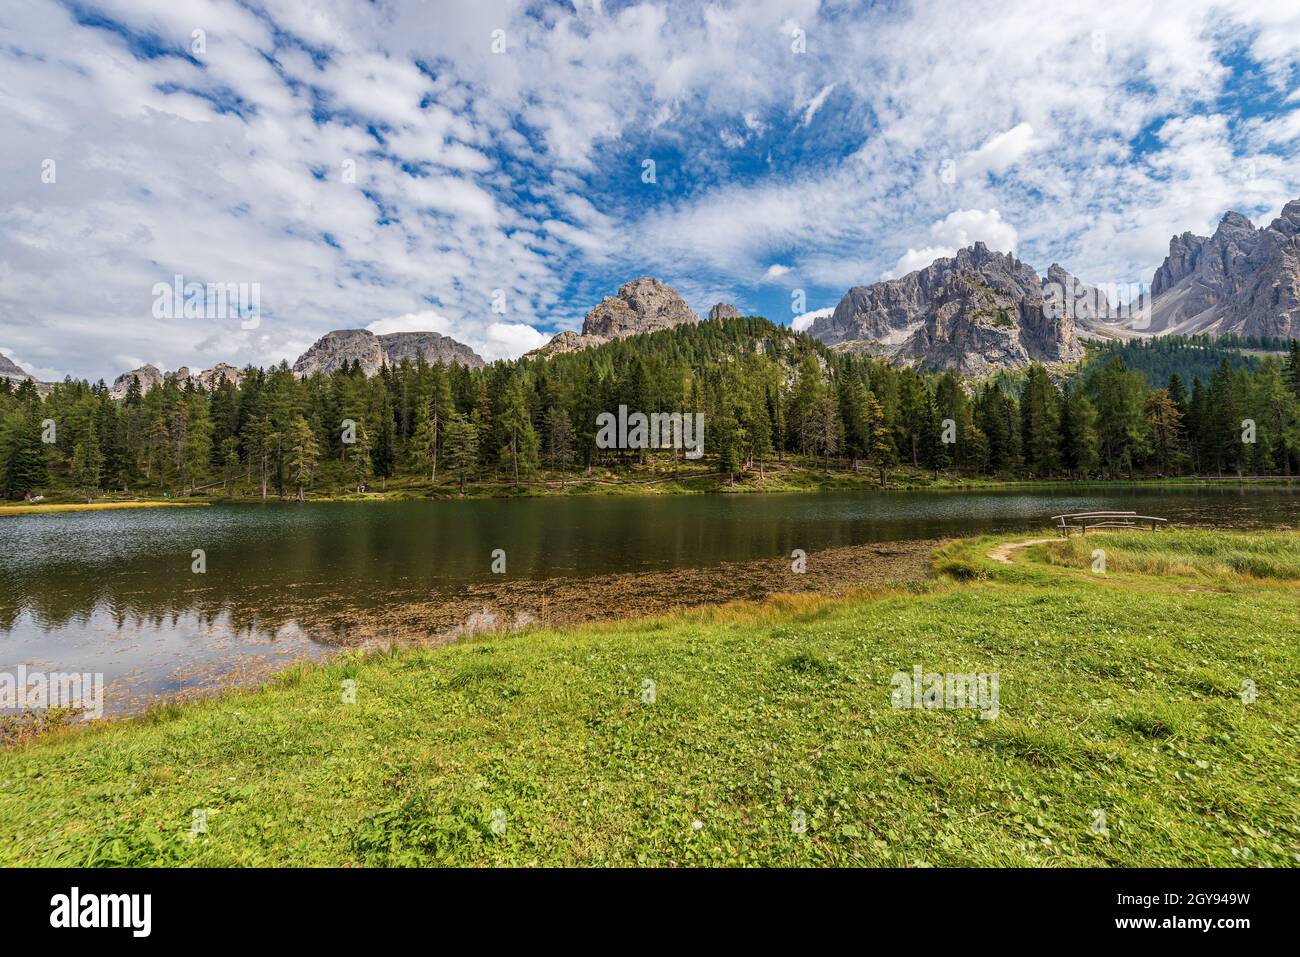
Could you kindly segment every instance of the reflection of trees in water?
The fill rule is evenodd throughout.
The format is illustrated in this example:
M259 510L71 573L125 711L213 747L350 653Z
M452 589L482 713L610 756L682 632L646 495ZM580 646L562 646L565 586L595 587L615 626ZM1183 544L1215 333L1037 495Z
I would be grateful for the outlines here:
M344 626L338 622L356 613L357 595L312 590L300 594L285 580L257 582L234 577L194 575L188 578L136 572L129 574L111 572L101 577L102 569L62 566L9 575L0 584L0 631L9 631L26 611L39 628L55 630L96 617L97 622L110 623L118 629L175 630L179 627L220 628L235 637L270 639L285 626L297 625L313 639L333 643Z
M176 533L174 545L104 562L43 560L42 549L55 543L32 540L22 565L0 572L0 631L10 630L25 610L42 628L57 629L98 612L119 626L174 628L179 617L191 616L205 627L224 614L235 632L267 638L285 624L296 624L322 644L348 644L383 633L407 632L418 623L394 615L394 608L418 602L434 619L429 625L440 633L465 622L456 599L500 601L502 578L490 574L492 548L507 549L507 583L571 576L588 577L640 567L663 569L713 564L738 554L782 554L797 536L792 522L697 521L694 508L677 513L678 521L648 522L653 511L616 502L538 500L534 503L478 503L474 511L410 505L341 506L318 525L284 525L282 513L246 512L257 524L217 536L206 550L206 574L192 574L190 547L203 547L203 535ZM845 527L830 526L807 538L835 542L853 537ZM118 534L130 535L129 523Z
M27 527L20 555L0 555L0 632L11 631L19 615L29 611L40 628L58 629L98 612L120 627L171 629L182 617L264 640L286 625L297 625L314 640L327 645L355 644L377 638L438 635L460 626L483 606L535 614L542 605L542 591L563 579L574 583L579 600L586 580L623 573L717 568L722 562L788 554L795 547L813 551L874 541L1028 528L1066 501L1096 502L1098 507L1138 507L1183 523L1216 526L1295 526L1300 497L1295 489L1210 488L1175 494L1144 490L1141 507L1115 493L1086 496L903 492L877 496L743 496L743 500L705 496L668 499L543 499L499 502L437 502L233 509L222 527L205 530L185 527L195 516L166 516L177 525L125 557L94 561L96 536L131 537L133 519L125 513L101 513L77 542L76 560L67 560L75 519L65 516L47 532ZM206 543L207 574L190 573L191 549ZM490 575L492 549L507 550L507 576ZM653 585L671 598L672 578L661 578ZM593 583L590 593L622 601L619 591L601 592Z

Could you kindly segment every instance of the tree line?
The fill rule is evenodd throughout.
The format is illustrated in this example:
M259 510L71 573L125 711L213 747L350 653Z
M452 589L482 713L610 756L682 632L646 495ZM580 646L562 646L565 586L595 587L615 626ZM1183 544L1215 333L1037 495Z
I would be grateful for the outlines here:
M543 477L563 481L596 468L683 467L680 449L599 449L596 418L621 406L646 413L705 414L704 460L728 482L791 466L875 470L882 485L897 467L966 476L1018 478L1071 478L1246 474L1294 475L1300 466L1300 343L1290 342L1284 357L1263 356L1250 369L1233 367L1225 356L1207 378L1185 382L1176 372L1157 388L1117 354L1068 374L1038 366L980 384L839 351L757 317L706 322L617 341L583 352L502 362L478 370L407 360L367 378L357 364L298 379L284 362L269 369L245 368L238 386L224 380L210 390L172 378L143 394L136 383L118 400L105 384L67 379L42 394L31 381L0 380L0 492L11 499L65 489L182 494L208 489L301 499L316 487L382 488L393 475L461 490L473 482L523 483Z

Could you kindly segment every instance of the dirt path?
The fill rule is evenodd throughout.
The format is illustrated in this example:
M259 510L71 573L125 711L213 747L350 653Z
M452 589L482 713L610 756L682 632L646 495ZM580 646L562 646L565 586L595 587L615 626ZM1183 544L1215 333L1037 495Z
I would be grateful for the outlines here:
M1055 538L1040 538L1001 544L991 551L987 553L987 557L995 561L1007 564L1012 564L1010 556L1012 551L1056 540Z

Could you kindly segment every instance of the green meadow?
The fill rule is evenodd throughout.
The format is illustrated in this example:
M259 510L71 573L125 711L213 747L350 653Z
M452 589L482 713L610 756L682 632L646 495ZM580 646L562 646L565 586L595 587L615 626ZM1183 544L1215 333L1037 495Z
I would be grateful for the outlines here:
M140 717L51 732L0 754L0 861L9 865L403 865L1296 866L1300 861L1300 533L1108 533L1015 550L1010 565L986 557L1006 536L963 540L939 550L929 582L837 599L803 595L576 628L484 635L441 649L409 648L289 670L260 690L231 692L216 700L160 706ZM891 676L919 665L925 672L997 674L1001 702L993 721L970 709L903 709L891 705ZM1106 551L1106 574L1092 572L1096 548Z

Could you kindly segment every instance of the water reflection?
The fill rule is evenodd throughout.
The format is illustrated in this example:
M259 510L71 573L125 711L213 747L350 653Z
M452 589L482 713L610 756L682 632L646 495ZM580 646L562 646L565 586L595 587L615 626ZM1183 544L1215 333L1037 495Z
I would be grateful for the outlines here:
M234 668L241 658L311 652L382 609L453 596L490 577L492 549L506 549L508 578L538 580L693 567L864 543L1039 528L1049 515L1067 511L1128 508L1187 524L1220 527L1295 527L1300 524L1300 494L1294 487L1232 487L1134 488L1041 492L982 492L590 498L384 503L217 505L206 508L88 512L0 519L0 669L26 663L78 667L107 662L121 675L145 675L140 684L156 690L185 685L196 662ZM191 552L198 547L206 552L206 574L191 573Z

